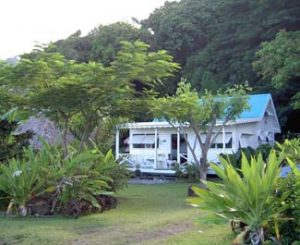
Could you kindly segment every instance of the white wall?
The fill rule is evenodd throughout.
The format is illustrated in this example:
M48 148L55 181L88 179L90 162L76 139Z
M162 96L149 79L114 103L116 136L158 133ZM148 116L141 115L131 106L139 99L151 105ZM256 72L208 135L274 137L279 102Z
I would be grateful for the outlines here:
M166 161L168 158L168 154L172 153L171 152L171 134L175 134L178 132L174 129L170 128L158 128L157 131L159 142L159 146L157 150L158 155L162 158L164 154L165 156ZM155 153L155 149L147 148L133 148L131 143L130 146L130 154L137 155L141 155L147 157L154 157ZM133 135L134 134L153 134L155 133L155 129L130 129L130 133Z
M247 138L246 145L255 148L259 145L258 136L259 132L264 131L272 131L275 124L274 117L270 116L265 116L267 117L258 122L245 123L228 126L225 127L225 133L228 132L232 133L232 149L210 149L208 153L208 161L218 162L218 155L221 153L228 153L228 154L236 152L239 149L241 137L244 133L247 136L242 139ZM160 157L164 157L168 160L168 156L171 152L171 134L176 134L178 130L171 128L158 128L157 130L159 141L159 147L157 152ZM154 157L155 153L155 149L148 148L142 149L132 148L132 145L130 145L130 153L134 155L139 155L145 157ZM195 151L199 160L201 156L201 152L200 147L196 140L196 137L192 130L187 128L184 132L180 133L186 133L189 141L192 146L196 143ZM155 134L155 129L131 129L129 134ZM188 158L190 162L193 162L193 156L190 150L188 148ZM221 129L220 135L222 135L222 131ZM216 128L215 132L218 130Z
M236 144L237 148L235 150L237 151L239 147L241 138L243 134L247 135L248 141L247 146L248 146L255 149L256 148L258 147L258 133L261 129L260 122L251 122L253 123L248 123L240 124L236 125Z
M221 153L227 153L229 154L234 152L236 147L237 142L236 137L235 126L233 125L234 126L229 126L225 127L225 133L232 133L232 148L230 149L213 149L211 148L209 149L207 159L208 157L208 161L217 162L218 162L218 155ZM189 130L189 141L192 145L193 146L195 142L196 138L195 134L191 131L193 130ZM202 158L201 157L201 151L200 147L198 143L196 143L196 154L198 159ZM191 162L194 162L194 159L192 154L191 151L188 150L188 157ZM222 136L222 131L221 129L220 135ZM218 128L214 131L216 132L219 128Z

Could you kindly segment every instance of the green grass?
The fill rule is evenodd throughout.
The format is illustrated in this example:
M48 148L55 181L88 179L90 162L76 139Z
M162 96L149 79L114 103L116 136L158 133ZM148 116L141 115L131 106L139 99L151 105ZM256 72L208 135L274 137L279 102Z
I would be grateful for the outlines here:
M105 244L111 245L134 244L176 244L185 245L201 244L205 245L222 244L231 244L232 236L228 225L202 225L198 222L201 218L201 210L187 206L185 202L187 188L188 184L180 183L171 183L173 184L155 185L130 185L128 189L119 193L118 196L119 203L117 208L103 213L85 216L75 219L60 217L36 218L29 217L25 218L9 218L1 217L0 222L0 245L5 244Z

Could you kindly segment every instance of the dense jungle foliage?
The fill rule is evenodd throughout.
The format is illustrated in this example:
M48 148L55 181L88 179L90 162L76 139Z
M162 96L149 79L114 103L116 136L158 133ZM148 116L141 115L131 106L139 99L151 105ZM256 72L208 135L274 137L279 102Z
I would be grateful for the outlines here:
M266 0L262 1L232 0L227 1L211 0L182 0L178 2L166 2L165 5L155 10L147 19L140 21L134 26L124 23L116 23L105 26L99 26L82 38L79 31L65 39L57 41L54 46L49 48L62 53L69 59L80 61L99 61L107 65L112 61L120 47L120 40L133 41L139 39L149 44L153 50L166 49L182 67L175 78L171 78L162 85L157 86L157 90L163 94L171 94L175 92L178 83L183 76L199 91L206 89L214 90L236 83L240 84L247 81L252 88L254 93L272 93L272 94L283 131L299 132L299 109L293 109L292 97L300 90L299 75L299 63L295 65L292 60L277 64L271 62L267 69L272 72L265 76L264 68L256 64L253 68L253 63L264 55L268 57L266 52L256 54L261 48L266 46L265 42L273 41L279 31L295 32L293 40L294 45L290 46L289 52L299 58L299 34L296 34L300 29L300 2L296 0ZM271 81L280 73L279 68L291 67L293 65L292 75L285 80L285 86L278 87ZM274 53L271 60L281 60L286 51ZM287 44L291 35L287 35Z

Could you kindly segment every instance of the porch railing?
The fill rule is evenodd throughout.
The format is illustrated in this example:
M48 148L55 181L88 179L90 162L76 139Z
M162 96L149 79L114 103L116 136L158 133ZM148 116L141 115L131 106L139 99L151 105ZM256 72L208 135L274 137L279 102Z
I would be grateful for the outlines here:
M128 168L133 168L152 169L163 169L168 170L173 169L173 165L175 165L174 161L169 161L161 156L158 155L156 165L155 162L155 156L153 155L144 156L138 155L126 154L122 153L124 154L119 154L119 160L118 158L119 163L123 164L127 164Z

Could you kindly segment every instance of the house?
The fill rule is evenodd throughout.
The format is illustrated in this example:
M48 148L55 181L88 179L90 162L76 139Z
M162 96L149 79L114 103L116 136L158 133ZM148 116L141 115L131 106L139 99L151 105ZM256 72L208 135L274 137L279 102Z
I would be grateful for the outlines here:
M152 122L143 122L129 123L121 126L117 129L116 136L116 158L123 162L127 162L129 169L133 171L138 168L141 172L163 174L174 174L173 166L175 162L182 164L186 162L190 163L193 162L193 157L187 146L185 139L192 145L196 144L196 138L194 133L187 124L184 131L179 133L178 129L173 127L166 121L153 120ZM221 129L221 132L213 143L208 153L208 160L211 162L218 162L218 155L221 153L234 153L240 148L250 147L255 149L262 144L274 144L275 134L281 131L272 98L270 94L257 94L249 96L249 102L250 110L245 110L235 121L231 121ZM127 130L129 135L125 142L127 145L127 152L120 152L120 130ZM200 159L201 152L198 144L195 149ZM220 129L222 122L216 128L216 130ZM201 137L205 137L204 133Z

